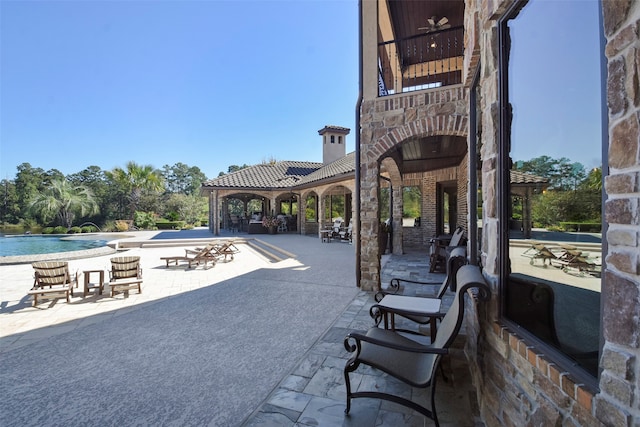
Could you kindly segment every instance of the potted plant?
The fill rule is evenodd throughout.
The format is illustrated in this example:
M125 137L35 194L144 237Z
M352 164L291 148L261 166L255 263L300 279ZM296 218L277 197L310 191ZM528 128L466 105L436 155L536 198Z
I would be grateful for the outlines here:
M279 223L279 221L276 217L270 216L264 216L262 220L262 223L263 227L267 228L270 235L271 234L276 234L277 232L277 227Z

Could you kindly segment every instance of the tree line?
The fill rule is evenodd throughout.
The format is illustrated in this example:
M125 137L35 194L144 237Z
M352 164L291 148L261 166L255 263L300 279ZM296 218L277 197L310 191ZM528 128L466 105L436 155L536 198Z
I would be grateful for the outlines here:
M550 229L559 228L561 223L586 223L601 224L602 194L602 167L593 168L588 172L580 162L572 162L566 158L555 159L548 156L541 156L525 161L516 161L513 169L546 178L549 182L546 190L533 196L532 211L532 218L535 227L545 227ZM515 199L511 210L514 219L521 219L521 204Z
M85 223L92 223L99 226L101 230L113 230L117 220L124 220L149 229L155 220L161 219L180 221L192 225L198 225L207 219L207 199L200 195L200 186L208 177L197 167L179 163L164 166L160 169L130 161L123 167L117 167L111 170L103 170L97 166L90 166L79 172L66 175L56 169L46 171L27 163L20 164L14 179L4 179L0 181L2 188L2 201L0 205L0 217L3 227L18 226L27 229L37 227L54 226L70 228ZM228 172L242 168L242 166L231 165Z

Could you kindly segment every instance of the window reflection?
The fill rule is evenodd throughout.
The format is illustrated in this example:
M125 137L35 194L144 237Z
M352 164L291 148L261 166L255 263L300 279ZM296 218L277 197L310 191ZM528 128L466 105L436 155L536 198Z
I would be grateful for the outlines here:
M597 376L600 322L601 219L601 89L598 10L599 2L529 2L514 20L509 21L510 46L508 70L508 94L513 114L511 126L511 156L509 227L509 257L511 270L506 291L506 315L542 340L562 351L593 376ZM580 25L566 26L566 22L580 22Z

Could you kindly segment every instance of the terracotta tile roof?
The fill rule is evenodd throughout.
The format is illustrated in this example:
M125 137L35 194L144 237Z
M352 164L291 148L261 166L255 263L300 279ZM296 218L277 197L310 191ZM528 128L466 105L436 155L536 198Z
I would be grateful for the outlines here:
M328 131L332 131L345 134L349 134L350 130L349 128L338 126L332 125L328 125L324 127L325 128L319 130L318 133L321 135Z
M548 179L546 178L531 174L515 170L510 170L510 178L511 184L529 184L527 185L536 184L548 184Z
M231 188L264 189L294 188L302 185L333 178L355 172L355 151L327 165L315 162L291 161L279 161L272 164L261 164L248 167L207 181L202 184L203 189L210 188Z
M355 173L355 152L353 152L333 162L326 165L303 178L298 185L302 185L327 179L333 178L347 174Z

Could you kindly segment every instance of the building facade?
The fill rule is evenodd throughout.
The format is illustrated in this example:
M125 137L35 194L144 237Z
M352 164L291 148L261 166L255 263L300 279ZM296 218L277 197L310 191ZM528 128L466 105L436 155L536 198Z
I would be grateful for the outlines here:
M418 1L380 0L361 2L361 101L356 175L358 238L356 253L359 285L364 290L380 290L380 254L381 188L391 185L395 251L412 240L410 229L401 226L403 191L408 182L419 182L422 189L421 239L449 230L446 226L461 225L467 233L469 262L480 265L493 290L490 304L468 309L466 351L477 391L479 409L487 425L577 425L640 426L640 361L640 109L639 40L640 4L631 0L590 2L490 1ZM557 156L572 147L566 157L587 159L593 150L595 161L578 183L556 182L524 191L514 181L526 168L525 147L537 159ZM575 223L591 224L597 232L539 230L529 215L532 205L538 219L540 203L553 196L570 196L586 205L576 211L587 212L594 203L602 206L601 215L594 214ZM542 236L544 244L565 250L548 259L534 251L533 238ZM589 44L595 51L595 56L562 64ZM578 162L559 161L560 165L584 164L591 159ZM586 101L581 97L587 92L595 94ZM558 16L574 17L555 22Z

